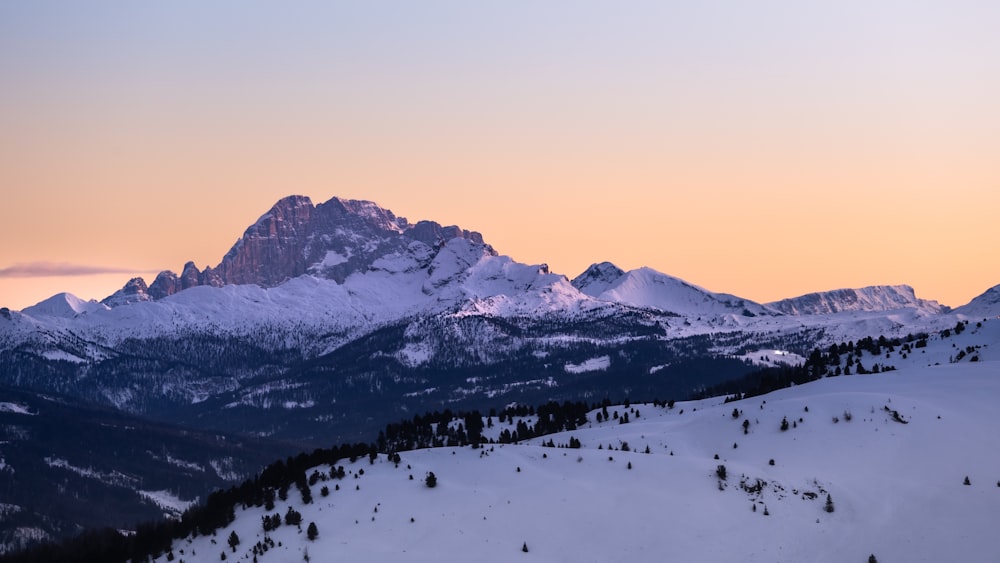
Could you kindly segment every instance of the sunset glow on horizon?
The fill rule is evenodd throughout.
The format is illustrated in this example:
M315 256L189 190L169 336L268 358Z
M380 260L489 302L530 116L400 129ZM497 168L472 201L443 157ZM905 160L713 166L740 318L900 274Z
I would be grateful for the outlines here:
M0 226L0 305L19 310L61 291L101 300L138 274L150 282L159 270L215 266L245 229L282 197L301 193L319 204L333 197L370 200L412 221L426 219L479 232L499 252L573 278L592 263L609 260L625 270L647 266L712 290L765 302L817 291L881 284L910 284L919 297L958 307L1000 282L1000 105L1000 5L986 2L839 2L817 7L791 1L610 4L602 2L546 3L393 2L381 3L173 2L157 5L105 1L83 4L43 0L0 4L0 181L4 214Z

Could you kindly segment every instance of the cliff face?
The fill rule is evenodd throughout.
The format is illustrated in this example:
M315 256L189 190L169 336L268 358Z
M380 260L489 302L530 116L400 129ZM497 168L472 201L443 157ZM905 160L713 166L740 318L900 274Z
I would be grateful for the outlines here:
M456 237L484 246L487 253L495 254L478 233L429 221L421 221L412 225L405 219L371 202L335 198L315 206L307 196L291 196L282 199L248 228L215 268L208 267L200 272L193 262L187 262L180 275L168 270L161 272L147 289L142 278L130 281L130 285L106 300L111 306L146 299L158 300L189 288L204 285L216 287L231 284L254 284L263 287L274 287L288 280L307 274L342 282L353 273L365 271L378 259L395 252L402 252L415 240L437 249Z
M905 285L894 285L892 286L873 286L857 289L843 289L814 293L770 303L768 306L788 315L809 315L828 314L849 311L888 311L906 308L920 309L932 314L944 313L950 310L937 302L917 298L912 287Z

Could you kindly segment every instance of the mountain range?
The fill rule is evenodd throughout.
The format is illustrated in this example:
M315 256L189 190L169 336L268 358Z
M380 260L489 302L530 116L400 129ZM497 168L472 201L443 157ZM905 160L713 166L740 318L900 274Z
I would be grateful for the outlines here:
M330 433L333 420L341 438L360 428L354 408L360 397L378 398L386 414L399 415L421 406L465 405L483 400L529 400L637 390L684 397L706 383L667 377L660 369L687 360L724 359L766 348L789 348L804 356L811 348L876 334L896 335L954 325L958 319L995 317L1000 310L997 287L956 310L917 297L908 285L880 286L815 293L765 304L707 289L646 267L627 272L608 262L595 263L574 279L550 271L546 264L525 265L497 252L478 232L428 221L411 222L371 202L333 198L316 206L303 195L283 198L247 229L217 265L200 269L189 261L179 274L164 270L149 284L137 277L98 303L62 293L19 312L0 308L0 366L7 366L4 384L62 393L129 412L209 429L242 432L305 441ZM725 365L717 378L741 375L743 369ZM214 417L221 410L246 416ZM638 372L659 376L635 381Z
M712 291L647 267L626 271L608 262L595 263L573 279L550 271L546 264L523 264L496 251L478 232L428 221L411 222L371 202L335 199L316 205L301 195L282 199L247 229L217 265L201 268L189 261L179 273L164 270L150 283L136 277L102 301L86 301L64 292L20 311L0 308L0 386L28 395L8 404L45 406L50 398L103 409L162 427L160 435L174 435L177 428L249 440L247 450L285 452L359 440L366 442L388 421L407 419L417 413L565 401L642 398L688 399L753 376L757 370L797 364L823 348L852 345L874 335L897 341L910 352L866 360L864 370L927 366L943 360L913 348L930 336L1000 315L1000 285L955 310L917 297L911 287L900 285L835 290L766 303ZM0 469L34 464L58 471L45 458L75 469L99 467L73 444L51 447L64 453L40 458L34 450L0 444ZM72 522L60 527L8 535L15 543L71 529ZM212 446L185 455L202 468L222 454ZM162 452L190 447L173 444L151 454L149 465L184 456ZM978 349L957 351L944 361L969 362L983 354ZM15 415L8 438L17 443L24 427ZM161 507L134 489L133 500L157 511ZM103 475L140 469L121 465L93 471ZM182 486L187 498L201 494L189 481ZM218 486L218 474L202 486Z

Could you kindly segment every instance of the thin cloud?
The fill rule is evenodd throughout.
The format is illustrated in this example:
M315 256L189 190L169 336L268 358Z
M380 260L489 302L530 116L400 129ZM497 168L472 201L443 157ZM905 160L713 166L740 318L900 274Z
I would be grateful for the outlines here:
M62 277L104 274L132 274L142 270L118 267L98 266L64 263L40 262L14 264L6 268L0 268L0 278Z

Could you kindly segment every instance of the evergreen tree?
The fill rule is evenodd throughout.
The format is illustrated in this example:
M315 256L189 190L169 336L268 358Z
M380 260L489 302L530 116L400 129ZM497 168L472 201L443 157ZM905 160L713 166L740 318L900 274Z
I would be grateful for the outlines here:
M428 488L432 488L436 487L437 483L437 478L433 472L428 472L428 473L425 479L425 483Z
M302 515L291 507L289 507L284 519L286 525L295 526L300 525L302 519Z
M832 498L830 494L827 495L826 503L824 509L826 512L830 513L834 512L834 505L832 501Z
M307 529L307 536L310 541L314 541L318 536L318 529L314 521L310 523Z
M227 541L228 545L232 548L233 553L237 552L236 551L236 547L240 544L240 540L234 529L229 536Z

